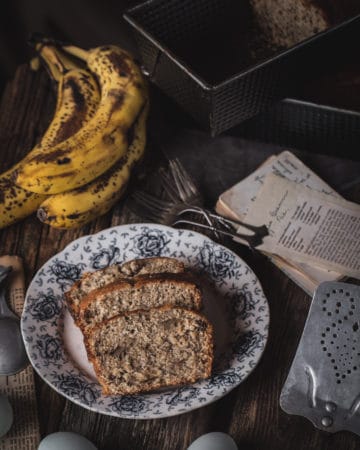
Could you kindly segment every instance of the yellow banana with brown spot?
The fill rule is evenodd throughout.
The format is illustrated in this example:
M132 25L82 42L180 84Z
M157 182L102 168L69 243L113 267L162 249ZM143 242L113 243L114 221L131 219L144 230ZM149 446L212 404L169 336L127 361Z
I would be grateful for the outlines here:
M80 226L108 212L113 205L121 198L130 176L132 167L143 155L146 143L146 122L148 111L148 105L147 103L134 125L134 136L127 152L117 163L106 172L96 179L88 184L74 190L50 196L41 204L37 214L39 219L43 222L57 228L71 228Z
M84 185L98 177L115 164L118 160L124 156L128 148L127 133L143 106L146 98L146 86L140 70L128 53L116 46L110 46L100 47L87 51L71 46L62 48L69 53L86 60L87 68L96 75L101 89L101 99L96 113L92 119L73 136L50 149L46 153L36 150L31 152L17 171L16 183L25 189L42 194L55 194L70 190Z
M46 64L52 78L58 83L57 90L57 102L52 121L36 147L41 152L46 152L50 146L55 145L68 138L85 124L94 114L100 99L100 95L96 80L90 73L79 68L60 52L53 47L49 46L39 50L40 56ZM0 176L0 228L10 225L26 217L36 211L47 195L30 192L14 184L14 179L19 163Z
M89 122L89 121L95 114L100 101L100 90L94 75L85 69L80 67L65 54L54 46L43 46L39 48L39 53L46 64L52 78L58 82L58 91L56 109L50 125L47 129L40 142L33 151L47 153L49 149L69 138ZM28 154L23 161L27 160Z

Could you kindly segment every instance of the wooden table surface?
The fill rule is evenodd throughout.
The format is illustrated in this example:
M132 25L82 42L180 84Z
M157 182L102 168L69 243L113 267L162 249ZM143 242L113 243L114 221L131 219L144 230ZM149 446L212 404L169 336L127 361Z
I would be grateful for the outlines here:
M279 396L302 332L311 299L281 272L265 259L237 246L236 251L245 259L259 277L270 306L271 318L268 344L260 363L249 377L229 394L215 403L179 416L155 420L129 420L105 416L86 410L62 397L36 376L41 436L60 430L74 431L86 436L101 450L183 450L195 439L204 433L215 431L229 432L241 449L254 450L340 449L353 450L360 448L360 437L347 432L341 432L334 435L318 431L306 419L285 414L279 407ZM192 131L161 125L164 116L161 112L161 95L156 94L153 103L153 118L150 122L151 135L161 138L161 146L170 157L178 156L199 184L209 206L213 206L217 197L221 192L253 171L267 157L280 149L275 146L246 141L228 136L213 140L198 130ZM0 105L0 118L1 170L7 169L31 148L45 129L50 118L54 103L51 86L45 74L30 72L25 66L21 66L5 90ZM76 238L112 226L133 221L122 201L108 214L81 228L69 231L53 229L43 225L33 216L0 232L0 254L17 254L24 258L27 283L47 260ZM360 163L326 156L297 152L299 156L322 177L348 199L360 203ZM164 100L165 109L170 105Z

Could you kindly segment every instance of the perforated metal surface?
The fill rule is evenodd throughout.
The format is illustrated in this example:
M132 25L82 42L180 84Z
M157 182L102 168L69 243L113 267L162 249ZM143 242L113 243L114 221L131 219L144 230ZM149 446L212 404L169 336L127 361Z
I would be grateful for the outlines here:
M310 420L318 428L331 432L342 430L349 430L360 435L360 287L345 283L327 282L321 284L315 293L301 339L291 368L280 397L280 404L283 409L290 414L302 415Z
M353 40L352 33L360 23L360 15L355 18L303 42L288 50L263 60L256 61L233 76L219 83L206 82L189 64L172 51L177 45L190 37L195 42L202 33L209 30L213 33L217 33L221 40L222 30L214 27L215 19L220 22L225 17L229 17L234 8L248 8L248 0L149 0L144 3L128 11L124 16L134 29L143 64L151 80L170 96L186 111L214 135L218 134L256 115L284 97L290 96L295 85L315 71L317 66L334 57L336 52L349 40Z

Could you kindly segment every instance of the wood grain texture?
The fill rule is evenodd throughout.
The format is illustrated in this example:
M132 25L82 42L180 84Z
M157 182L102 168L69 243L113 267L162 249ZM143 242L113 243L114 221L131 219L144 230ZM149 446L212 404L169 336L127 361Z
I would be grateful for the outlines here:
M84 409L61 397L40 379L36 378L42 436L60 430L75 431L87 437L101 450L185 450L190 443L202 434L213 431L223 431L231 434L241 449L256 450L341 449L354 450L360 447L360 438L350 433L326 434L315 430L306 419L285 414L279 407L279 395L296 350L310 304L310 298L281 272L264 258L236 245L235 250L245 259L259 277L270 305L271 319L269 341L263 357L255 371L239 386L219 401L184 415L158 420L129 420L103 416ZM279 149L274 146L251 143L228 137L212 140L197 131L168 134L162 144L169 156L177 156L198 182L206 198L208 205L212 206L219 193L250 173L269 155ZM33 146L50 120L54 103L51 86L45 74L31 72L23 65L8 85L0 104L0 117L1 171L18 160ZM79 229L67 231L52 229L43 225L33 216L0 232L0 252L17 254L24 258L27 283L47 260L76 238L110 226L139 220L124 208L124 202L119 202L109 214ZM300 154L304 161L351 200L360 201L359 165L349 161L311 154ZM153 136L160 135L164 118L154 117L151 123ZM157 95L157 101L161 103L161 96Z

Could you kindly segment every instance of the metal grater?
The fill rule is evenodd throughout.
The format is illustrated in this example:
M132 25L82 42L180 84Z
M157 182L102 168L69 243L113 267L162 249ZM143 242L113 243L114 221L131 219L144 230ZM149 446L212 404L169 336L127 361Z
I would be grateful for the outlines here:
M280 397L280 406L285 412L303 416L310 420L316 428L333 433L342 430L348 430L360 435L360 286L337 282L324 282L319 286L314 295L301 339L294 359Z

